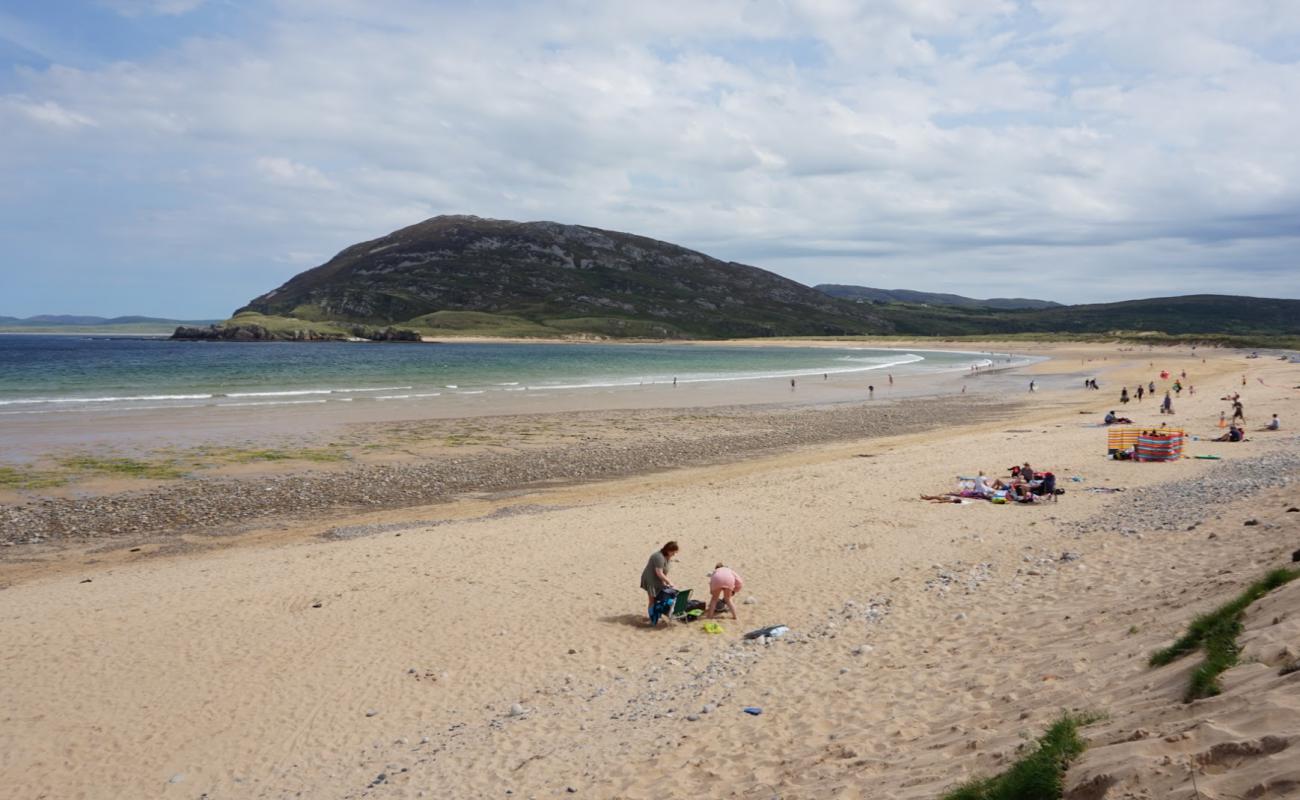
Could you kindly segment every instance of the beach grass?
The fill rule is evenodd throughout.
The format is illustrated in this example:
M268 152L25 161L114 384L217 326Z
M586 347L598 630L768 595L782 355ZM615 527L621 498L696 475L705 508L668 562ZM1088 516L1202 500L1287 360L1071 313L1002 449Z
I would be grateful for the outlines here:
M224 461L240 464L258 462L291 461L305 461L323 463L343 461L349 458L346 452L327 448L302 448L294 449L264 448L248 449L227 448L206 451L208 456Z
M0 466L0 488L8 489L27 490L57 487L65 484L67 480L64 476L46 471L21 469L5 466Z
M1149 666L1157 667L1166 665L1199 648L1205 651L1205 659L1192 674L1184 700L1188 702L1217 695L1221 692L1218 676L1237 664L1240 651L1236 641L1243 629L1242 619L1247 608L1273 590L1299 577L1300 570L1277 568L1249 586L1233 600L1212 611L1194 618L1183 635L1171 645L1156 652L1149 658Z
M1083 752L1086 746L1079 734L1079 729L1100 719L1100 715L1063 713L1039 739L1034 749L1004 772L992 777L974 779L943 795L943 800L1047 800L1061 797L1063 793L1063 779L1069 764Z
M158 480L181 478L185 473L175 465L169 462L149 461L123 457L99 457L87 455L77 455L59 459L60 466L73 473L83 473Z

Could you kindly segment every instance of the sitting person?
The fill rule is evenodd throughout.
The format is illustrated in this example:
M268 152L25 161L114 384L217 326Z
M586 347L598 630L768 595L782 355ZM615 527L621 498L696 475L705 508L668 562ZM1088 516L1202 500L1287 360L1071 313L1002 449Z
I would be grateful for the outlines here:
M1133 424L1130 418L1116 416L1115 412L1113 410L1108 412L1104 419L1104 425L1123 424Z
M732 619L737 619L735 608L734 596L743 588L743 580L736 572L719 561L710 575L710 597L705 616L710 619L715 617L719 599L723 600L726 604Z
M1278 416L1276 413L1272 415L1272 419L1267 425L1260 429L1262 431L1280 431L1280 421Z
M974 483L973 492L976 496L983 497L989 497L993 495L996 488L1001 488L996 484L991 485L982 470L977 473Z
M1228 430L1225 434L1212 440L1218 442L1239 442L1245 440L1244 431L1238 426L1234 424Z

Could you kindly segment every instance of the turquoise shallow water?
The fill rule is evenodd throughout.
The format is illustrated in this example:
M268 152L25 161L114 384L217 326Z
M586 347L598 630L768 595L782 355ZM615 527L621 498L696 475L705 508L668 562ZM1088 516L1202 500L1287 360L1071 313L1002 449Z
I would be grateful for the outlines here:
M988 360L980 354L850 348L750 347L656 344L635 345L476 343L404 344L175 342L163 339L23 335L0 337L0 417L63 412L197 406L247 407L359 400L387 400L541 390L580 390L651 383L740 381L885 370L897 374L962 369Z

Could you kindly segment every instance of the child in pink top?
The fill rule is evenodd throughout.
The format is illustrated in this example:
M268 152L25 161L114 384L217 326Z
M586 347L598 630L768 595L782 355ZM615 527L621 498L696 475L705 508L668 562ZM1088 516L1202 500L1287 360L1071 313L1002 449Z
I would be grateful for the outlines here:
M710 599L705 616L712 619L716 614L717 603L720 598L726 601L732 619L737 619L735 608L734 597L743 587L743 580L735 571L719 562L710 576Z

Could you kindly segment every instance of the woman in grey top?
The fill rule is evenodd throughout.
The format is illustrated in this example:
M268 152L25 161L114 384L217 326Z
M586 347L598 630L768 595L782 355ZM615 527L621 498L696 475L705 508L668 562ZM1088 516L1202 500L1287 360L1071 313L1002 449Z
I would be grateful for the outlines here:
M642 589L648 594L649 603L647 612L648 616L653 608L657 595L665 588L674 588L668 577L671 559L677 552L679 548L675 541L668 541L662 548L651 555L643 571L640 584Z

